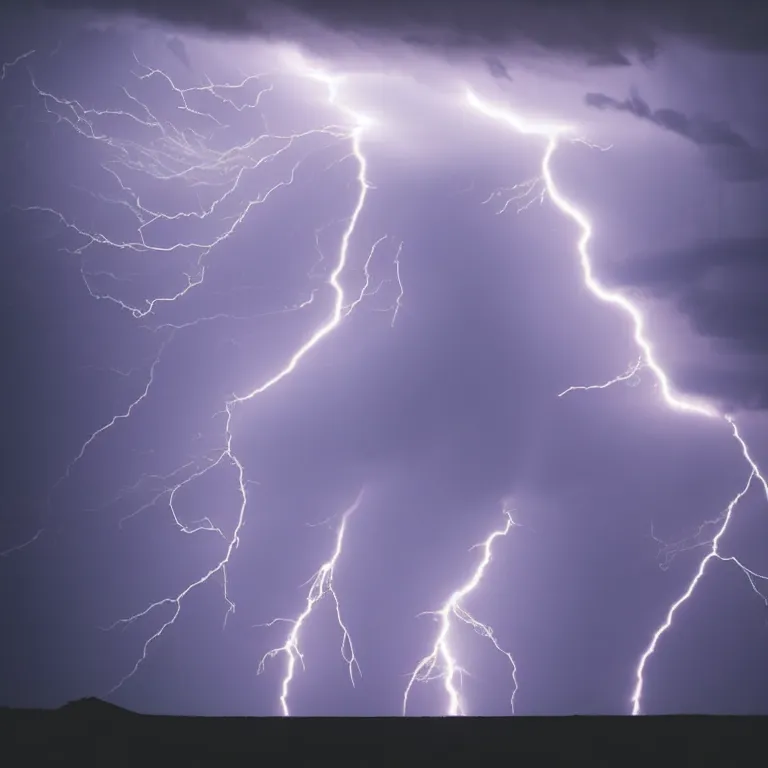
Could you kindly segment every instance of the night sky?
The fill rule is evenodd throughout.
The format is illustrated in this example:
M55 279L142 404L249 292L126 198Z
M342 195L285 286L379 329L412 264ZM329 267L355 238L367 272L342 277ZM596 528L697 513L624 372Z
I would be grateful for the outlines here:
M639 660L717 542L718 550L643 667L642 713L768 713L768 491L768 350L766 189L768 185L768 16L758 10L691 2L460 2L316 3L85 1L4 13L0 41L3 377L0 578L4 621L0 705L47 707L93 695L144 713L215 715L399 715L410 679L435 647L435 662L409 690L407 715L631 714ZM592 229L587 262L580 259L581 226L557 201L574 206ZM624 306L599 300L583 264L606 291ZM285 708L279 699L293 652L294 665ZM641 320L648 349L638 346L631 311ZM295 620L313 609L298 627L298 654L290 642ZM445 606L448 659L439 643Z

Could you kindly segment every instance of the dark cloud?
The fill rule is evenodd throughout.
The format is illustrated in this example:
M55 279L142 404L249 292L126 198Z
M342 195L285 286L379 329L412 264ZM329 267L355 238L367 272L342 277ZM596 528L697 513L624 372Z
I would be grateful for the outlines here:
M603 52L595 53L587 59L586 63L590 66L601 67L622 67L631 66L632 62L626 55L617 50L609 50Z
M600 109L627 112L686 138L699 145L716 145L736 147L749 147L748 142L725 122L717 122L705 117L690 117L674 109L664 108L654 110L635 92L627 99L622 101L600 93L588 93L585 97L586 105Z
M173 36L167 40L167 47L187 68L191 68L191 62L190 62L186 46L181 38Z
M661 39L668 34L696 39L702 44L725 50L768 51L768 15L760 3L745 4L736 10L732 5L713 0L526 0L391 0L384 2L364 2L360 0L287 0L268 2L262 0L54 0L25 0L24 7L47 5L59 9L87 9L110 13L125 13L236 34L247 34L273 28L276 20L285 20L285 13L298 13L337 30L368 30L436 44L462 44L489 43L504 45L530 41L550 51L581 55L592 63L625 64L627 52L645 59L653 56Z
M584 100L587 105L597 109L628 113L691 141L706 150L708 162L719 175L729 181L752 181L768 178L768 159L765 152L751 145L749 141L736 131L726 122L713 120L705 116L689 116L677 110L669 108L653 109L634 91L629 98L622 100L600 93L587 93Z
M761 411L768 410L768 371L764 366L745 370L729 370L710 365L689 367L677 373L675 377L677 387L692 394L718 400L724 412L734 413L740 410Z
M710 147L707 151L707 160L712 169L723 179L730 182L750 182L768 179L768 154L763 150L748 146L740 149L729 149L721 147Z
M505 79L510 82L514 82L512 78L503 62L495 56L485 56L484 61L491 76L497 79Z
M768 320L768 307L761 287L768 284L768 237L711 240L686 249L643 256L610 268L607 277L614 284L632 288L647 296L668 300L686 317L697 334L714 341L721 350L742 355L745 365L737 368L716 363L684 370L674 376L679 385L690 391L719 399L729 407L768 408Z

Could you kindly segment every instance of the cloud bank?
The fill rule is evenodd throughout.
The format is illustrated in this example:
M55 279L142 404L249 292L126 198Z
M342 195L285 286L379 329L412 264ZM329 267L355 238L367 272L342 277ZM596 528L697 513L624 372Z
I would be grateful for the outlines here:
M765 152L754 146L726 122L713 120L705 116L689 116L680 111L670 108L653 109L635 92L623 101L601 93L587 93L584 100L587 105L600 110L627 113L686 139L704 149L710 164L721 177L729 181L756 181L768 178L768 158Z
M733 6L713 0L511 0L388 0L376 3L359 0L179 0L13 0L17 8L54 8L58 10L89 10L111 15L124 14L235 35L283 33L299 16L339 32L352 31L392 37L416 44L454 46L492 45L501 48L528 43L552 53L579 56L596 65L626 65L627 54L650 60L668 36L687 38L711 48L734 51L768 51L768 16L756 2L734 10Z
M698 335L715 341L722 350L741 357L743 366L728 358L720 363L716 357L710 365L685 370L675 377L677 383L686 390L717 399L730 408L768 409L768 337L764 331L768 326L768 308L761 288L768 283L768 237L711 239L683 249L655 253L614 265L606 276L612 283L624 287L638 288L649 297L669 301L685 316Z

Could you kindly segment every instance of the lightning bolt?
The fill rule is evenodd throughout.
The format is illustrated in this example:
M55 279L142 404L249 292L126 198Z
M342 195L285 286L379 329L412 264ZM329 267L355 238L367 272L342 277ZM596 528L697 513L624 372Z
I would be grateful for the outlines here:
M639 357L637 361L628 367L627 371L601 384L595 385L587 385L571 386L557 395L561 397L573 391L589 391L598 389L602 390L621 382L625 382L630 383L637 380L635 377L637 373L643 366L643 359Z
M0 82L6 78L8 72L23 60L31 56L37 52L34 48L19 55L14 59L10 61L2 63L0 70Z
M493 532L481 543L473 546L482 550L482 557L471 577L463 586L454 591L439 610L424 613L419 615L434 615L438 621L439 629L431 652L419 661L410 678L403 697L402 713L406 714L409 695L414 684L418 682L428 682L436 678L442 678L446 695L448 699L447 714L451 716L463 715L464 711L455 680L465 672L457 661L449 641L453 619L470 626L479 634L489 639L497 651L506 657L511 665L513 690L509 701L514 714L514 701L518 686L516 674L517 670L512 654L501 647L490 626L484 624L474 618L462 604L479 586L491 561L492 555L492 546L495 540L506 535L515 524L510 511L505 506L504 511L506 518L504 527Z
M289 716L288 698L290 685L294 677L297 660L304 668L304 657L299 646L300 633L311 614L323 597L330 594L334 602L337 622L342 632L341 655L348 667L351 684L355 685L355 670L361 675L360 668L356 658L350 634L342 618L339 598L333 586L334 571L342 552L344 537L348 518L359 508L363 495L362 490L352 505L343 513L337 533L334 552L330 559L324 563L312 578L304 610L294 619L275 618L263 626L270 627L279 622L291 623L292 628L284 644L267 652L263 657L258 668L259 675L264 671L266 661L284 653L286 657L285 672L281 682L280 705L283 716Z
M166 498L175 525L185 534L208 532L224 540L224 553L214 564L181 590L106 628L132 624L165 605L173 613L145 642L138 660L109 692L114 693L139 670L154 643L176 622L186 596L216 577L222 581L227 618L236 609L229 593L228 570L245 523L250 480L234 446L234 418L239 409L282 382L343 322L365 297L376 293L369 268L382 238L373 244L363 265L364 286L354 299L345 287L350 247L372 187L362 138L375 122L346 105L339 95L345 79L311 65L294 50L283 56L289 72L325 86L329 102L345 121L295 133L277 134L267 131L224 150L216 149L210 137L229 126L217 114L192 106L192 94L212 99L218 108L257 112L274 86L261 87L262 75L252 75L238 82L179 88L165 71L137 62L136 83L154 79L164 81L178 102L178 111L210 125L208 134L162 119L128 88L121 89L127 108L97 109L44 90L30 72L32 85L45 110L57 121L111 154L101 167L117 188L114 196L85 191L102 203L123 208L136 222L135 236L113 236L78 222L56 209L44 205L18 206L21 211L42 213L53 217L82 243L65 251L79 258L81 278L90 297L115 304L135 319L151 322L162 309L175 304L203 285L211 253L229 240L254 209L294 183L307 155L290 165L290 173L243 203L240 198L246 177L288 157L310 137L329 139L329 146L348 141L351 150L325 170L351 159L355 164L356 201L344 227L334 264L325 283L333 299L330 313L272 376L241 394L233 394L213 417L223 417L223 446L164 475L143 476L161 484L160 491L128 518ZM588 248L593 232L588 216L561 193L552 173L553 156L564 141L579 142L603 151L576 135L572 126L555 122L535 121L488 103L467 90L466 101L474 110L521 133L546 139L539 176L491 195L485 202L506 195L500 214L514 203L520 212L547 199L578 228L576 247L585 285L595 298L622 311L629 318L640 355L633 367L603 384L570 387L559 394L605 388L634 380L640 368L651 370L667 408L726 422L749 468L749 479L715 524L719 526L693 579L654 633L636 668L636 684L631 698L633 715L641 712L645 670L664 633L671 629L676 611L692 596L711 560L735 563L761 598L768 602L757 585L766 578L718 549L738 503L757 479L768 497L768 487L731 415L721 413L706 400L678 394L654 353L641 312L627 297L602 285L595 276ZM442 678L450 715L464 714L456 680L464 673L448 641L456 619L486 637L511 664L513 689L510 701L513 713L517 688L516 666L512 655L499 645L490 627L477 621L462 604L479 586L490 563L493 543L516 525L505 506L506 524L477 546L483 555L471 578L435 612L439 628L432 652L416 665L403 696L403 715L414 683ZM347 520L361 502L362 494L342 517L332 557L322 565L310 584L305 610L295 619L285 644L266 653L258 667L281 653L287 657L279 701L284 715L289 715L288 696L297 661L304 663L298 639L313 609L328 592L333 597L342 634L341 652L354 685L357 662L331 580L342 549ZM100 248L129 255L146 254L156 258L192 254L179 287L137 300L99 287L105 282L126 284L131 281L102 267L90 270L87 258ZM226 532L208 517L186 524L174 504L179 493L219 466L233 471L239 500L232 532ZM95 442L128 418L148 399L164 352L176 333L208 321L253 319L222 313L183 323L157 322L150 330L170 330L151 366L144 387L130 404L89 435L55 487L65 480ZM135 188L138 177L167 185L182 184L198 196L199 210L161 211ZM167 245L156 232L164 223L215 220L224 227L213 237L176 240ZM98 123L103 119L122 121L153 137L143 144L101 130ZM400 269L401 242L393 262L399 292L393 308L393 326L404 295ZM254 82L260 86L255 99L238 104L233 96ZM9 69L34 52L30 51L2 65L1 81ZM278 311L298 311L314 302L314 290L309 299ZM0 555L29 546L43 533L41 529L27 542Z
M6 549L0 552L0 557L7 557L10 555L23 550L30 546L38 540L43 533L45 529L38 529L31 537L21 543Z
M223 417L223 447L164 474L146 475L119 493L115 501L151 485L156 489L151 500L120 520L120 524L165 499L175 525L184 534L212 533L224 541L224 553L208 569L178 592L151 603L141 611L112 623L106 630L135 623L163 607L172 608L171 615L145 641L135 663L107 694L113 694L137 673L155 643L174 625L188 596L215 577L221 581L226 609L224 623L236 607L229 593L228 569L239 543L248 504L246 468L233 447L235 413L294 373L302 361L330 335L365 297L371 295L369 268L380 238L371 248L364 266L365 285L354 300L346 294L343 281L350 259L350 247L369 195L368 162L362 146L364 133L374 122L347 106L339 96L344 78L309 65L300 54L291 53L283 57L289 75L320 83L327 91L329 104L341 114L345 125L328 125L299 133L277 134L266 132L225 150L214 150L204 134L159 118L151 107L124 87L121 92L131 107L98 109L44 90L30 71L32 85L45 110L84 139L107 148L112 156L100 166L119 187L117 197L87 192L106 204L120 206L131 214L138 225L135 238L118 238L81 225L54 208L37 205L19 209L51 215L84 242L66 252L81 258L81 277L91 297L112 302L136 319L151 321L162 307L178 303L205 281L206 260L213 250L229 239L255 206L264 204L278 189L292 185L303 160L293 163L288 175L254 198L238 205L236 197L246 176L273 163L308 137L324 137L349 143L350 151L325 170L348 160L354 161L357 193L351 214L346 218L335 260L325 283L332 296L331 312L273 375L244 393L231 395L213 418ZM187 251L197 255L179 290L150 297L139 303L94 287L96 276L108 277L118 284L125 279L107 270L89 271L83 258L95 247L157 256ZM235 523L228 533L208 517L186 524L175 504L179 493L218 467L232 470L239 499ZM298 634L316 603L329 592L334 598L343 635L342 654L348 664L352 683L357 663L332 582L334 568L341 551L347 520L361 502L363 492L343 515L334 556L320 568L310 588L306 610L298 618L284 647L268 653L262 661L283 651L289 657L280 700L284 714L288 714L287 697L297 658L303 659L298 649ZM264 76L254 75L239 82L179 88L165 71L144 65L136 58L138 82L154 78L166 83L179 102L178 110L210 123L214 131L226 127L215 113L192 107L188 97L195 92L238 112L258 108L261 100L274 86L261 87L255 99L237 104L233 95ZM252 319L221 313L182 323L162 322L142 327L169 332L152 363L141 392L129 405L90 434L53 488L65 481L93 444L125 420L149 398L164 352L176 334L206 321ZM192 189L215 193L210 204L200 204L200 211L157 211L134 187L133 176L163 183L181 183ZM158 223L208 219L233 204L235 209L223 231L208 240L178 240L166 245L152 237L152 227ZM154 137L144 144L105 132L98 127L100 119L128 121ZM401 242L394 259L394 273L400 291L393 307L393 324L401 305L403 290L400 269ZM312 303L316 289L308 299L294 306L255 316L302 309ZM277 149L263 150L266 145L277 145ZM31 544L41 533L19 548Z
M641 714L645 670L663 634L672 628L675 613L693 594L709 562L714 559L731 562L738 566L747 578L753 590L768 604L768 600L756 586L756 581L768 579L743 565L737 558L720 556L718 545L732 519L735 507L748 490L753 480L759 480L768 500L768 483L753 459L732 415L722 414L704 399L684 396L674 391L670 378L657 360L651 342L646 335L644 319L640 309L620 292L610 290L601 284L595 276L588 248L593 232L588 216L563 195L555 181L552 170L552 160L564 137L584 143L583 139L573 137L574 129L571 125L530 121L511 111L485 102L468 89L466 95L469 105L486 116L506 124L521 134L534 135L547 139L542 160L540 178L509 189L514 193L510 199L520 201L532 195L541 196L541 185L558 210L575 223L579 231L576 247L580 262L585 286L599 301L621 309L632 323L634 340L641 353L638 363L625 373L603 384L584 387L571 387L559 395L575 390L603 389L633 377L640 366L648 368L655 377L666 406L674 410L708 418L720 419L728 425L750 470L748 484L730 502L719 529L711 541L709 550L700 563L699 568L682 595L670 608L664 621L653 633L651 641L639 660L635 673L636 680L631 699L632 715ZM518 210L526 208L525 203Z
M225 426L226 448L215 462L189 479L194 479L226 459L235 466L241 502L236 525L228 543L225 556L201 578L189 585L174 597L156 602L143 611L116 623L129 623L144 616L157 607L169 603L175 605L175 611L171 619L163 624L145 643L142 654L132 669L110 692L114 692L135 673L146 658L150 644L159 638L167 628L174 623L180 612L182 600L194 589L206 582L216 573L221 572L224 579L224 594L228 607L227 614L235 610L235 605L228 596L226 570L233 552L239 542L239 534L244 523L247 500L244 466L233 451L232 421L236 407L245 404L273 387L294 372L302 359L339 325L344 316L345 295L340 279L348 261L349 245L365 203L370 185L366 176L367 162L361 148L361 135L367 121L345 108L345 112L355 118L356 124L351 134L352 153L357 162L358 170L356 177L359 187L359 192L354 209L343 235L336 265L330 275L328 282L334 293L334 303L331 315L290 358L284 367L262 384L243 395L235 396L225 403L226 422ZM331 104L336 102L338 80L312 68L307 75L328 85ZM288 685L293 674L293 667L291 663L289 675L284 682L281 703L286 715ZM343 524L338 542L339 554L344 528ZM321 595L326 584L322 580L318 585ZM311 600L316 601L315 593L310 591ZM296 633L301 624L297 621Z
M151 240L152 226L160 222L209 218L233 198L246 176L281 157L303 139L313 136L325 136L336 139L353 139L353 157L360 161L362 156L359 144L363 125L360 117L353 129L330 125L292 134L263 134L222 152L209 149L198 132L180 130L173 123L160 121L149 107L123 87L123 94L135 105L137 110L86 108L78 101L57 96L39 87L32 75L32 83L46 110L60 122L64 122L84 138L103 144L115 151L117 158L102 164L102 168L114 178L124 196L116 199L101 195L92 195L105 203L123 206L133 214L138 223L136 240L114 239L102 232L85 229L55 209L39 205L20 207L24 211L37 211L54 216L68 229L85 241L75 249L64 249L70 254L82 256L93 246L104 246L122 251L165 255L181 251L198 252L184 284L172 293L145 299L140 306L92 287L95 274L80 268L83 281L92 298L111 301L138 318L144 318L157 310L161 304L176 302L204 282L207 258L215 248L229 239L246 219L252 209L265 203L280 189L292 185L303 159L294 164L287 178L282 179L235 211L229 226L217 235L204 241L180 240L164 246ZM224 191L199 211L163 212L144 205L139 194L120 175L126 171L138 173L163 182L183 181L194 187L209 189L223 187ZM95 127L95 119L107 116L128 120L157 133L158 137L152 144L142 145L103 133ZM219 121L210 113L190 110L183 95L192 89L180 89L173 84L173 91L182 94L185 110L201 117L208 117L220 127ZM214 85L203 89L227 105L231 100L220 96ZM259 153L261 146L271 142L281 145L273 152ZM148 74L137 75L139 80L157 74L160 70L150 69ZM329 89L336 81L326 78ZM259 92L254 106L259 100L265 90ZM308 76L319 79L313 70ZM356 208L353 223L360 213ZM164 74L164 78L172 84L172 79ZM364 157L361 173L365 173Z
M151 364L145 385L140 393L128 406L122 413L118 413L91 434L82 445L78 453L67 466L64 473L56 482L52 488L52 492L68 478L76 465L83 457L91 444L102 434L113 428L119 422L128 419L139 405L149 396L150 390L155 380L155 371L161 360L162 354L173 336L169 336L161 345L157 355Z

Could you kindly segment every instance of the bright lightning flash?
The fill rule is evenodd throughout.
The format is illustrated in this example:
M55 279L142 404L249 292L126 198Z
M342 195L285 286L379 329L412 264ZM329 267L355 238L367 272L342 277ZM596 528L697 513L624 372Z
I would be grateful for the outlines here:
M114 693L139 670L151 647L178 618L185 598L215 577L222 582L227 617L236 609L229 593L228 568L240 541L248 500L246 470L233 445L233 420L237 409L279 384L341 323L369 292L368 268L379 240L370 250L365 265L366 282L359 296L347 296L341 279L350 261L350 246L371 188L367 175L367 160L362 147L363 134L374 122L340 102L339 87L343 79L307 65L303 58L292 58L290 75L318 82L327 87L329 104L343 116L346 124L325 126L300 133L281 135L265 133L224 150L214 149L209 135L159 119L151 107L123 88L131 109L94 109L42 89L31 71L32 84L46 111L86 140L96 142L111 152L112 158L101 165L120 191L115 197L87 192L104 203L121 206L132 214L138 225L135 239L116 238L80 226L53 208L32 205L22 210L43 212L55 217L85 243L68 252L81 258L94 247L161 256L176 251L197 254L181 289L136 303L93 287L93 277L106 276L116 283L124 282L119 276L104 272L88 272L83 261L81 272L86 288L93 298L109 300L137 319L151 320L162 307L169 307L203 284L208 255L231 236L255 206L264 204L278 189L292 185L303 159L291 165L288 175L252 200L238 201L244 178L272 163L311 135L349 143L351 151L328 166L327 170L349 159L355 162L357 195L351 214L346 220L335 262L326 281L333 298L330 314L288 358L287 363L263 383L227 400L215 417L224 416L222 447L167 474L144 475L137 483L121 492L118 498L149 485L161 484L159 493L120 523L166 499L174 522L183 533L213 532L225 541L223 555L183 589L108 627L132 624L164 606L173 608L170 617L146 640L135 664L109 692ZM256 110L272 86L261 88L253 101L237 105L235 95L263 77L254 75L238 82L179 88L165 71L143 65L136 59L140 69L137 80L157 79L169 86L181 112L212 124L214 133L227 127L222 120L227 110ZM235 523L229 533L206 517L187 525L173 504L179 492L219 466L233 469L239 500ZM348 633L344 627L332 583L333 570L341 550L347 519L360 503L361 495L343 517L334 555L319 571L310 589L306 611L297 620L285 646L266 655L271 657L283 650L290 657L280 699L284 713L288 715L287 696L298 652L298 633L318 599L330 592L336 602L339 622L343 631L342 654L350 667L350 677L357 664ZM169 331L150 367L144 386L130 405L90 435L55 486L54 490L67 478L92 445L128 417L150 396L165 350L176 334L202 323L224 318L232 320L251 319L220 314L183 323L158 323L150 331ZM213 200L198 211L162 212L142 203L142 195L125 179L129 173L157 182L181 182L200 193L215 193ZM153 242L151 231L155 223L210 219L221 208L235 206L234 215L221 217L226 227L208 241L178 240L170 245ZM103 119L123 121L155 136L149 143L123 139L96 126ZM401 291L392 307L393 322L402 304L403 288L400 271L401 242L394 260L395 279ZM211 99L216 111L205 111L190 106L190 97ZM316 294L314 290L308 299L282 311L295 311L311 304ZM3 67L4 72L30 53ZM262 149L263 144L277 149Z
M161 636L166 627L174 622L180 611L182 599L193 589L206 581L217 572L221 571L224 579L226 600L228 604L228 612L234 611L234 605L227 594L226 569L233 551L239 543L239 533L244 523L247 498L245 483L245 469L233 450L232 420L236 407L252 400L268 390L293 373L302 359L338 326L344 317L345 295L340 279L348 260L349 244L366 201L369 185L366 175L367 162L361 148L361 136L364 126L355 114L345 110L355 117L356 124L351 133L352 153L357 162L358 170L356 177L359 187L359 192L354 209L343 235L336 265L330 275L328 282L334 293L333 311L330 316L290 358L285 366L265 382L244 395L234 397L225 404L226 420L226 448L213 465L227 458L237 468L240 508L236 525L224 557L218 564L200 579L187 587L175 597L154 603L142 612L122 621L122 623L133 621L164 603L172 602L176 608L173 618L168 621L145 643L142 655L130 673L120 681L114 690L132 675L146 657L150 643ZM331 102L335 102L337 95L335 79L313 70L307 75L328 84ZM281 698L284 713L288 714L286 699L289 681L293 673L293 666L291 662L289 675L284 682ZM320 589L325 585L321 582Z
M279 622L291 623L292 628L284 644L267 652L262 659L258 668L259 675L264 671L266 661L280 654L285 654L286 658L285 672L281 683L280 704L283 716L290 716L288 704L289 687L294 676L297 659L304 668L304 657L298 645L301 631L312 612L323 597L330 594L334 602L337 621L342 632L341 655L348 667L351 683L355 684L354 672L361 674L349 632L342 618L339 599L333 585L334 571L341 554L348 519L359 507L363 497L362 490L352 505L343 513L337 533L335 549L330 559L322 565L311 580L304 610L294 619L275 618L263 626L272 626Z
M464 671L458 662L449 642L453 618L468 625L481 635L489 639L496 649L507 658L511 665L513 686L510 702L513 714L515 695L517 691L517 669L512 655L500 646L491 627L480 622L473 617L462 604L479 586L492 557L492 545L497 538L504 537L515 524L510 511L505 506L504 511L506 518L504 527L491 533L483 542L472 547L482 549L482 557L470 579L452 594L439 610L420 614L436 616L439 626L439 630L431 653L420 660L413 672L404 693L402 712L406 714L409 695L415 682L428 682L436 678L442 678L448 701L447 714L451 716L463 715L464 711L456 684L456 677L460 679Z
M234 98L265 76L254 75L237 82L179 88L166 72L140 63L136 81L158 80L169 86L180 114L211 124L209 134L160 119L151 107L123 86L126 108L96 109L46 91L32 75L32 84L46 111L77 134L112 154L101 166L116 187L114 196L85 191L101 202L127 210L137 224L135 237L115 236L80 225L56 209L40 205L21 208L53 216L83 243L67 252L80 258L82 280L91 297L113 303L136 319L153 320L157 312L179 302L204 283L211 253L230 239L252 210L293 184L306 158L294 162L284 177L244 203L240 198L246 178L287 157L309 137L349 143L350 151L325 170L351 159L356 167L357 198L343 232L334 265L325 283L332 293L331 313L265 382L225 401L216 416L224 416L223 446L164 475L145 475L133 488L138 488L144 480L161 483L161 490L134 515L166 497L175 525L184 533L211 532L225 541L224 554L196 579L174 594L111 626L132 624L163 606L172 607L172 615L147 639L134 666L109 692L116 691L137 672L152 646L177 619L185 597L215 577L222 581L227 617L236 607L229 594L228 567L240 541L248 501L246 469L233 448L233 419L238 408L252 401L294 373L302 361L347 318L365 296L371 296L369 266L382 237L370 248L364 268L365 285L356 297L347 296L343 279L348 271L350 245L372 186L368 179L368 162L362 147L363 137L375 122L341 102L339 95L344 79L310 65L298 52L287 52L283 61L291 73L326 86L329 103L344 117L344 125L327 125L292 134L264 133L220 151L211 136L227 128L223 110L258 112L262 98L267 98L274 85L261 88L253 101L237 104ZM640 356L635 366L604 384L568 387L560 396L576 390L605 389L619 382L632 382L641 368L650 370L669 409L726 421L750 469L748 485L731 501L696 575L656 632L637 666L631 711L641 712L645 669L663 634L670 629L677 609L691 597L712 558L735 563L758 594L757 582L765 578L732 557L721 556L718 547L738 502L757 478L768 496L768 486L731 416L722 414L707 401L676 393L667 374L656 359L640 310L623 294L607 289L595 277L588 249L593 229L588 217L563 195L553 177L552 160L562 141L588 143L568 125L529 119L486 102L469 90L465 99L472 109L521 133L546 139L539 177L509 188L503 211L514 201L519 212L547 198L578 227L577 250L586 288L599 300L622 310L630 318ZM432 652L417 664L402 699L405 713L412 684L442 677L451 715L464 714L455 680L463 674L448 642L454 618L487 637L512 665L512 708L517 688L514 658L499 646L491 628L475 620L461 604L480 584L491 559L492 544L515 524L505 507L506 524L478 545L484 554L471 579L435 613L440 627ZM180 287L136 301L100 287L106 283L119 286L130 281L103 268L89 271L87 258L100 249L156 257L192 255ZM289 714L287 699L297 660L304 662L298 644L300 631L319 600L330 592L335 601L342 634L342 655L353 679L357 663L332 584L333 570L340 556L347 519L360 502L360 497L342 518L333 555L317 573L309 589L306 608L294 622L286 644L267 653L260 663L283 652L287 658L280 699L283 714ZM228 533L208 518L185 524L174 505L177 493L219 466L234 470L239 501L235 523ZM151 331L168 331L133 402L90 435L54 487L65 481L94 443L127 419L151 396L156 375L160 375L163 353L178 332L208 321L253 319L219 314L183 323L158 322ZM138 177L159 184L183 184L198 196L199 210L159 210L134 188ZM152 233L165 223L207 220L226 223L214 237L178 239L168 245ZM120 121L154 137L146 143L126 139L97 127L103 122ZM401 305L403 289L400 272L401 243L393 262L400 292L393 308L393 324ZM2 65L1 81L10 69L36 52L30 51ZM277 311L297 311L314 303L315 289L308 299ZM202 97L211 101L214 112L190 106ZM26 547L42 534L39 530L31 540L2 554ZM200 194L213 197L205 204Z
M768 604L768 599L757 589L756 580L768 580L768 576L764 576L749 569L734 557L725 557L719 554L718 545L730 522L737 503L746 493L755 478L759 480L768 499L768 483L759 470L739 432L732 416L723 414L703 399L687 397L674 392L669 377L656 359L651 342L646 336L644 319L639 309L621 293L607 289L595 277L587 245L592 237L592 226L587 216L565 197L556 184L552 170L552 159L563 137L574 133L571 126L529 121L513 112L484 102L469 90L466 99L472 107L488 117L507 124L520 133L537 135L548 140L542 160L540 178L509 188L515 193L511 199L517 202L533 195L541 199L540 183L548 196L559 210L576 224L580 234L576 245L586 287L598 300L620 308L632 321L635 343L642 353L638 362L625 373L601 385L571 387L559 394L562 396L574 390L604 389L616 383L631 379L641 366L650 369L657 381L665 404L672 409L704 417L722 419L728 424L750 469L748 484L730 502L719 529L710 542L709 550L682 596L672 605L664 621L653 634L651 641L642 655L635 672L636 682L631 699L633 715L641 714L645 667L656 649L661 636L670 629L677 609L691 597L709 562L713 559L732 562L738 566L747 578L753 590ZM524 204L517 209L522 210L528 205Z

